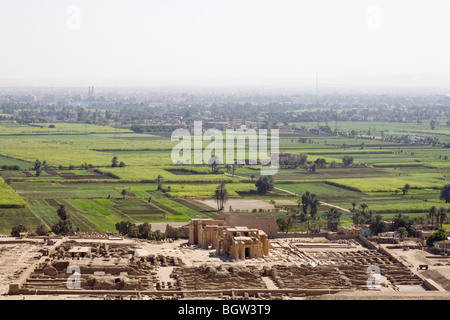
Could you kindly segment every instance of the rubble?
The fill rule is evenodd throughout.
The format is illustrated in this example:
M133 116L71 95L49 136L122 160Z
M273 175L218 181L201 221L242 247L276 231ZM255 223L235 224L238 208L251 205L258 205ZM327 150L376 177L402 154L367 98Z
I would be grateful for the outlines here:
M78 294L90 299L108 297L135 297L138 292L141 299L176 299L191 298L238 299L303 299L319 295L352 292L366 292L374 289L368 286L368 280L371 275L368 270L375 265L380 271L380 286L375 289L381 292L396 292L406 287L427 292L423 278L385 250L374 246L369 246L358 238L333 241L318 237L304 238L273 238L267 245L265 254L254 255L249 251L238 259L230 254L228 240L257 237L261 234L249 228L222 226L220 230L222 235L214 245L210 242L212 238L205 237L196 245L189 245L183 240L157 243L150 241L127 239L120 240L84 238L63 238L43 244L14 244L14 246L27 246L34 254L33 263L27 259L28 266L20 269L4 278L9 284L8 295L47 295ZM67 282L77 274L69 272L75 266L79 271L79 288L71 289ZM209 232L215 230L210 223L203 230ZM8 250L2 247L0 256Z

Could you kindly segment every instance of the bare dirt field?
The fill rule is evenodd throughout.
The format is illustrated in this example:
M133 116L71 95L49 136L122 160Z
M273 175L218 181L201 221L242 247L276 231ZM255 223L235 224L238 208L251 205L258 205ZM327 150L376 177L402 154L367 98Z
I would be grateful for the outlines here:
M8 243L8 239L0 238L0 240L3 240L0 246L0 294L5 294L8 290L9 283L19 278L22 272L40 256L39 249L43 246L38 244L22 243Z

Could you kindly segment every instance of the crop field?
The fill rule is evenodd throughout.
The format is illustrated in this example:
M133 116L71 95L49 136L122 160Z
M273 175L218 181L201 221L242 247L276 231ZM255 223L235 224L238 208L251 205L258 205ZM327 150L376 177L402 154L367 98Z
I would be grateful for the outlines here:
M25 202L20 195L17 194L14 189L9 186L3 179L0 179L0 208L25 207Z
M418 134L422 135L427 134L441 135L441 136L450 138L448 128L445 129L431 130L429 122L415 123L389 122L368 122L360 121L362 122L354 121L338 121L329 123L321 122L298 122L293 124L294 126L299 128L304 127L309 128L328 125L332 130L337 129L349 131L354 130L362 134L367 134L367 131L370 131L372 135L379 136L384 132L387 135L400 135L409 134L411 135Z
M172 197L177 198L211 198L214 194L215 189L217 188L217 184L174 184L170 186L171 188L170 192L166 192ZM256 192L256 188L254 184L248 183L240 183L238 184L227 184L227 188L228 192L230 198L234 198L239 197L239 193L243 193Z
M129 181L141 181L156 180L160 174L166 182L204 182L208 183L217 182L232 182L238 179L221 175L217 175L204 173L190 174L175 174L174 171L168 171L166 167L160 166L156 167L142 166L129 166L122 168L109 168L101 169L102 172L107 173L112 173L124 180Z
M105 126L90 124L68 123L32 123L28 124L6 123L0 123L0 135L18 135L49 134L53 135L74 134L108 133L115 134L115 133L132 132L132 131L126 129L114 128L109 126Z
M12 227L18 224L33 226L44 224L50 227L58 222L57 209L64 204L75 227L82 231L115 231L115 223L125 220L135 223L152 222L186 222L199 217L216 217L218 211L195 200L212 199L218 185L225 182L229 199L258 199L268 202L274 199L285 199L297 202L300 195L308 191L316 195L322 201L347 209L351 208L351 203L367 204L368 208L390 220L398 212L412 217L426 215L431 206L445 207L450 210L450 206L439 199L440 188L450 183L450 149L426 145L409 145L386 141L358 137L305 135L306 140L299 140L303 133L284 133L280 140L280 152L307 155L307 166L320 158L335 165L308 170L308 166L295 168L282 168L273 176L276 189L266 195L258 195L255 183L261 176L261 165L238 166L234 172L221 165L217 174L213 174L211 166L205 165L173 164L170 152L177 143L164 136L134 133L129 130L106 126L63 123L35 123L28 125L0 123L0 173L3 179L0 179L0 234L9 234ZM373 136L406 135L436 136L443 141L450 141L450 130L440 125L439 130L430 130L429 123L391 123L329 122L329 127L356 131L366 136L368 129ZM37 177L33 167L37 159L48 164ZM326 123L295 123L295 127L313 128ZM343 155L354 157L353 166L342 166ZM282 209L277 212L259 212L256 214L284 216L286 212ZM351 224L351 216L346 212L340 220L343 225ZM112 167L112 158L116 156L123 166ZM158 190L157 177L162 176L162 190ZM411 187L404 196L402 189L407 183ZM321 206L320 210L323 215L329 207ZM296 230L305 230L305 226L301 223Z
M5 209L1 208L0 211L0 234L9 234L14 226L20 225L31 226L37 226L43 223L33 212L26 208L22 209Z
M320 198L324 199L332 197L356 197L360 196L360 193L355 191L345 189L328 184L324 182L308 182L304 183L297 183L281 184L277 185L278 187L288 191L296 193L300 195L308 191L319 196Z
M10 158L2 156L0 156L0 167L5 166L19 166L20 169L27 169L31 167L32 167L32 163L15 159Z

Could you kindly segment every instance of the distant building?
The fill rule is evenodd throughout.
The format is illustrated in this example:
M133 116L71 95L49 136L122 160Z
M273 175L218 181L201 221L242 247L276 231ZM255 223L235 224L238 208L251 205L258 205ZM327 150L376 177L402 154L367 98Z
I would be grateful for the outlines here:
M407 136L407 138L408 142L413 143L417 143L422 141L423 139L423 137L419 136L415 136L415 135L413 136Z
M291 126L281 126L283 127L279 127L279 132L293 132L293 127Z
M382 233L378 233L377 236L383 238L391 238L395 239L400 237L398 233L396 232L384 232Z
M229 128L229 126L230 126L228 122L224 121L225 122L205 122L204 127L207 129L212 129L214 128L219 130L223 130Z
M369 228L364 226L355 226L351 225L353 226L339 226L338 228L338 232L339 234L352 235L360 235L365 237L373 235Z
M450 252L450 240L445 240L443 241L438 241L434 242L434 248L440 251L440 252L445 254Z
M419 230L416 232L416 236L421 239L425 241L427 240L429 236L435 232L436 231L429 231Z

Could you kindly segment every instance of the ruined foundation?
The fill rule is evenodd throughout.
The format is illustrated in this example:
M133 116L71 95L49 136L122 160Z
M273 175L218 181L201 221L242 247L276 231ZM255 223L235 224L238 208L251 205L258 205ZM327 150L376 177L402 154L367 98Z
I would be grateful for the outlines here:
M204 242L192 247L181 241L177 244L165 243L150 243L143 240L128 243L88 240L61 239L40 249L41 255L22 275L20 279L10 283L8 295L77 295L97 299L113 298L166 299L202 298L219 299L301 299L328 294L374 290L367 286L370 266L379 266L381 281L375 291L396 292L400 286L414 286L426 292L423 280L401 263L381 250L367 248L358 238L324 243L298 239L273 239L267 249L267 254L232 257L223 248L234 248L226 244L227 239L242 241L242 237L258 237L259 233L249 230L220 226L223 235L213 249L211 243L204 249ZM69 272L74 266L80 271L78 287L71 287L75 273ZM246 236L240 232L249 232Z

